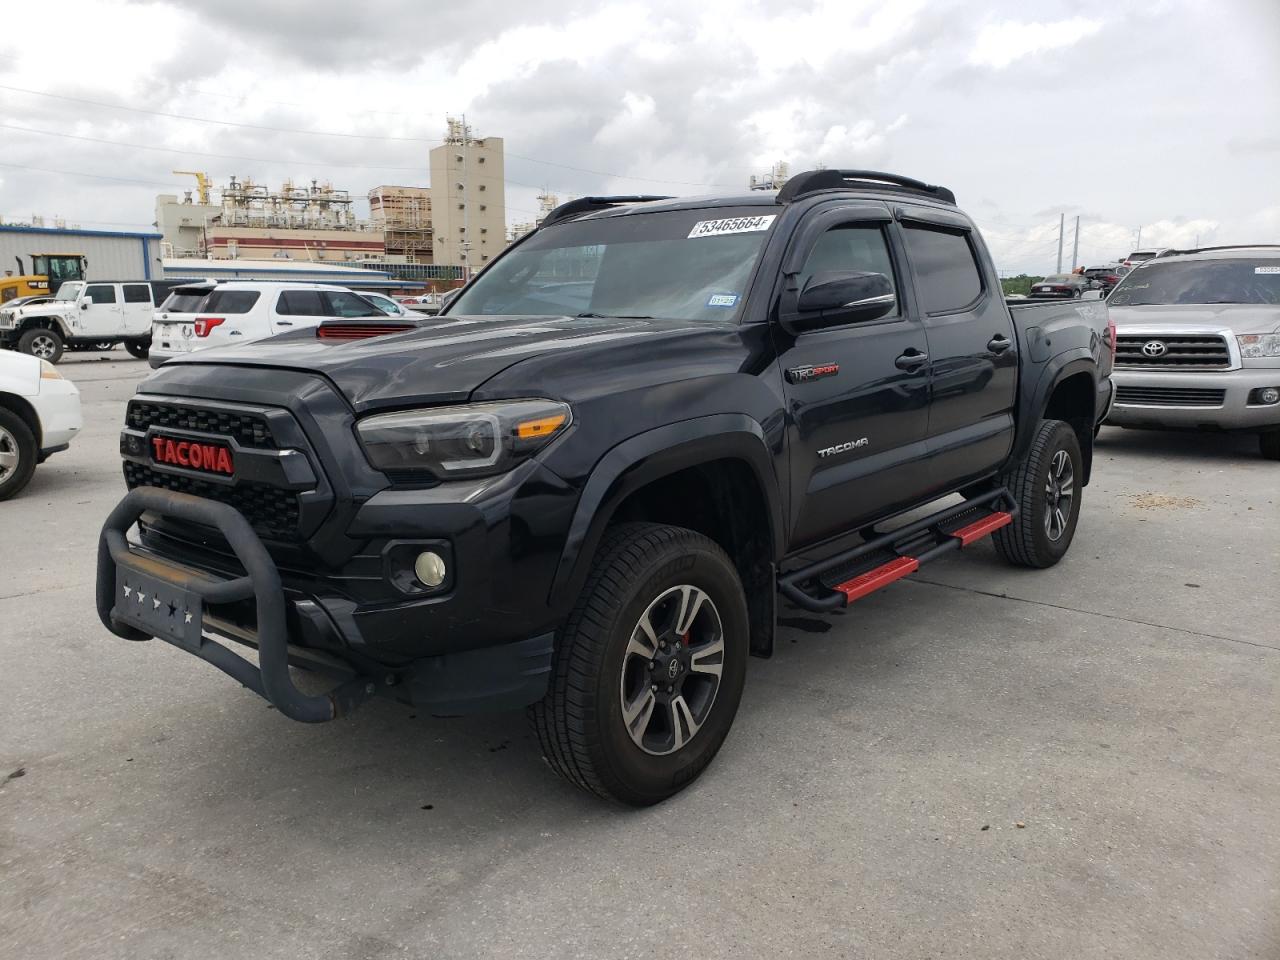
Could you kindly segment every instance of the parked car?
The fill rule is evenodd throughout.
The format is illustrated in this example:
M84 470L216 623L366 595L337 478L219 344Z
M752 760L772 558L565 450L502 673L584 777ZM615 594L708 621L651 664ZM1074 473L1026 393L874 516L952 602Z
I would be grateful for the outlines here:
M295 329L315 327L327 318L387 318L382 309L363 296L345 288L316 283L280 281L234 280L217 283L202 282L176 287L156 317L152 335L153 342L149 363L154 368L174 357L217 346L243 345Z
M54 453L65 450L82 426L79 392L74 383L64 378L49 361L4 350L0 355L0 502L13 497L27 485L36 467Z
M1108 299L1117 328L1116 400L1107 423L1135 428L1232 430L1257 433L1262 456L1280 461L1280 247L1212 247L1149 261L1125 277Z
M146 358L151 342L151 324L157 298L162 301L176 281L69 281L62 284L54 297L44 302L0 307L0 344L16 347L19 351L55 363L60 359L66 347L108 349L121 342L134 357Z
M418 315L396 300L383 294L366 291L359 291L359 295L374 305L386 316L400 318L412 318Z
M1088 280L1081 274L1055 274L1047 277L1031 286L1030 293L1030 299L1067 299L1080 298L1090 285Z
M1144 250L1134 251L1120 261L1120 264L1131 269L1146 261L1160 257L1164 251L1158 249L1153 250Z
M1007 304L985 244L948 189L889 174L824 169L793 176L780 191L719 198L582 198L558 207L475 276L448 308L448 324L328 322L240 349L203 351L166 363L129 403L120 444L128 493L106 522L99 554L97 609L104 626L125 639L161 638L222 669L296 721L325 722L380 694L440 715L527 706L549 766L579 787L634 805L658 803L693 781L721 747L739 706L749 654L771 654L780 593L790 604L817 613L839 609L988 534L1009 564L1045 569L1068 552L1090 471L1094 427L1110 403L1110 339L1105 302ZM307 693L294 686L290 665L339 674L330 693ZM552 269L591 279L588 290L552 288L542 282ZM139 555L125 537L145 512ZM229 649L242 642L257 650L254 664Z
M1086 268L1083 275L1090 284L1091 288L1101 290L1104 296L1109 295L1110 291L1118 284L1124 275L1128 273L1128 269L1119 265L1112 266L1108 265Z

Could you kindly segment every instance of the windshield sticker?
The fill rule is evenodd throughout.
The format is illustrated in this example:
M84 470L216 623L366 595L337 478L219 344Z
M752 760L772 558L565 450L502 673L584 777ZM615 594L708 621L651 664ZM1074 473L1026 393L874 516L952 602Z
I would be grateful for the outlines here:
M1266 275L1275 274L1280 274L1280 266L1257 266L1255 269L1255 274L1262 274Z
M735 307L739 295L718 293L710 296L707 302L707 307Z
M702 221L696 222L688 235L688 239L710 236L716 236L764 231L768 230L776 218L776 214L766 216L744 217L716 220Z

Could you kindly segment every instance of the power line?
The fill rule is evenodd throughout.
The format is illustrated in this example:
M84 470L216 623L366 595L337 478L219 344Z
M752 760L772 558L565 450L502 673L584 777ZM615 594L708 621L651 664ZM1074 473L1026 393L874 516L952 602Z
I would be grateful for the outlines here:
M0 84L2 90L79 104L185 121L261 131L313 136L328 136L349 139L391 142L440 144L446 142L439 138L401 137L279 127L216 119L129 106ZM505 156L526 161L588 174L642 182L688 186L726 186L721 183L693 182L633 176L584 168L503 151Z

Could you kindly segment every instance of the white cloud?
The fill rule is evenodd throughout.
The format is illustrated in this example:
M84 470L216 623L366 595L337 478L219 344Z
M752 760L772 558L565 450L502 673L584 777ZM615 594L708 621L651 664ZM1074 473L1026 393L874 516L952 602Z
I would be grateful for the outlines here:
M1077 17L1051 22L1020 22L1009 20L986 25L978 35L969 53L969 64L1003 69L1019 59L1052 50L1070 47L1099 32L1103 26L1103 21Z

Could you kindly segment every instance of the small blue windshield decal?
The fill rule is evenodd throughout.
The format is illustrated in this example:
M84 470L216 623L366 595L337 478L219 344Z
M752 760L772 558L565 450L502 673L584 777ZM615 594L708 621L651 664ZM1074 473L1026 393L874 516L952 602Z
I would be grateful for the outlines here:
M710 296L707 302L707 307L735 307L739 296L735 294L717 293Z

